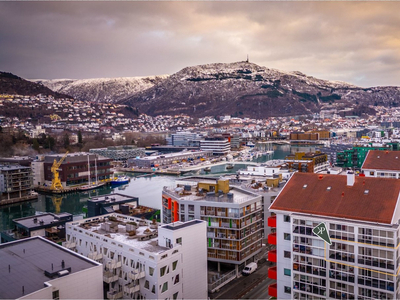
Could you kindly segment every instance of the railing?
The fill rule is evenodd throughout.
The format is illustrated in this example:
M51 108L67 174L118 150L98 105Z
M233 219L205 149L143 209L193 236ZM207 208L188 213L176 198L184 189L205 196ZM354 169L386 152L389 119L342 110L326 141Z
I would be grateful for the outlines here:
M107 293L107 299L118 299L122 298L123 294L123 292L121 291L112 290L108 292Z
M122 266L122 262L121 261L117 261L113 260L112 261L108 261L103 264L109 269L113 269L120 268Z
M131 283L124 286L124 292L129 294L132 293L136 292L140 290L140 286L139 284L135 284L134 282Z
M119 277L118 275L114 274L114 273L109 271L105 271L103 274L103 281L107 283L109 283L113 282L118 281Z
M219 289L231 281L236 278L236 270L234 270L230 272L226 274L225 274L221 277L212 283L209 283L208 286L208 291L212 293Z
M68 249L72 249L76 248L76 242L65 242L64 245L64 247Z
M145 277L145 271L140 271L139 269L135 269L135 270L128 273L128 277L133 280L135 280L140 279Z
M88 254L88 258L96 261L101 260L103 258L103 254L98 252L91 252Z

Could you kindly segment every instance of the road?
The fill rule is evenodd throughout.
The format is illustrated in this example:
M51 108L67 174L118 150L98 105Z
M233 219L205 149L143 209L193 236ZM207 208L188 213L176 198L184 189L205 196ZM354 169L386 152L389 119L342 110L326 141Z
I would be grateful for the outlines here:
M232 281L225 286L218 292L209 295L210 299L268 299L268 284L273 281L267 278L267 273L270 266L268 262L263 262L265 263L259 264L258 269L254 273L247 276L243 276ZM247 298L250 296L255 298ZM259 294L265 296L258 296Z

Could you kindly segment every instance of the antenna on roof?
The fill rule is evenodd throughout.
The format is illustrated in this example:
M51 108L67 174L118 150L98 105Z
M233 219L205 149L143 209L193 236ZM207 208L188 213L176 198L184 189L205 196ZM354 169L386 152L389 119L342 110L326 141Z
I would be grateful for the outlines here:
M246 63L249 63L249 55L247 53L247 58Z

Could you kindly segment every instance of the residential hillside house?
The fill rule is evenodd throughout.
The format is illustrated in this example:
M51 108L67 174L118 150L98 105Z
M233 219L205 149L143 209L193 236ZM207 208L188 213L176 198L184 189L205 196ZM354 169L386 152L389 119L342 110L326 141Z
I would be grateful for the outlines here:
M361 168L363 174L367 177L378 177L393 178L400 179L400 151L376 150L370 150L367 155L363 164Z
M395 179L360 177L350 173L346 175L327 175L307 173L295 173L269 208L276 215L268 219L268 224L277 230L268 236L268 243L276 245L276 250L268 252L268 259L277 265L268 269L268 277L278 280L269 286L269 295L282 299L400 299L398 270L400 259L398 249L400 237L400 207L398 203L400 195L400 181ZM313 228L322 223L326 225L332 244L328 244L313 233Z

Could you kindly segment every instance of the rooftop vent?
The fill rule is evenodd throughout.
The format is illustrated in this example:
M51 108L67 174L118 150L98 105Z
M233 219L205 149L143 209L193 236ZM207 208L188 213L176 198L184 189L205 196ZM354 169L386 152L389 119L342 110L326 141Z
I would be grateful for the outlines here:
M327 191L330 191L331 189L331 187L329 185L327 188Z
M377 156L378 160L380 157L381 156Z
M307 184L303 185L303 188L306 188L307 186Z
M366 195L370 194L369 193L369 190L365 190L364 193Z

